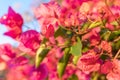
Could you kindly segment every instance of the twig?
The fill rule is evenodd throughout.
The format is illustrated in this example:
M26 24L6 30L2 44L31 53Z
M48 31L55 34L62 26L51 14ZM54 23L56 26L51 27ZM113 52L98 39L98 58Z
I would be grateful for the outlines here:
M120 49L119 49L114 58L115 60L117 58L120 52Z
M116 41L120 40L120 36L113 41L114 42L118 42Z

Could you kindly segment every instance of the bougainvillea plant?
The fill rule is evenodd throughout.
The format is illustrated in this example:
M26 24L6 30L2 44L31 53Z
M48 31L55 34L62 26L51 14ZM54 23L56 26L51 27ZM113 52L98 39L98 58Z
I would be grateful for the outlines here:
M49 2L41 4L41 5L33 9L35 16L39 23L41 27L41 33L34 30L28 30L24 32L22 30L22 25L24 24L22 16L14 11L10 6L7 14L3 15L0 19L0 23L4 25L9 29L4 34L14 39L19 42L19 45L16 47L11 46L10 44L4 44L0 45L0 71L4 71L4 80L120 80L120 51L120 0L53 0Z

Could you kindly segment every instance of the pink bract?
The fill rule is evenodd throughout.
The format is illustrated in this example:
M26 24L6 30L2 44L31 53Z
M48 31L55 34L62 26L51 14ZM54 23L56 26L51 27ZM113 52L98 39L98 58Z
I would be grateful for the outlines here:
M113 52L112 51L112 48L110 43L106 41L102 41L101 43L101 47L103 50L104 51L105 51L109 53Z
M52 2L42 4L41 6L37 7L34 11L35 15L39 22L42 27L42 30L41 28L43 35L46 31L46 27L51 24L53 25L56 30L55 26L56 28L58 25L57 26L58 21L57 18L58 20L59 10L60 7L57 2L52 1Z
M50 24L46 30L46 35L45 33L46 38L53 37L54 35L54 27Z
M16 38L18 35L19 37L19 35L22 31L23 19L21 15L17 13L10 7L9 6L8 12L9 13L1 17L3 18L0 19L0 23L6 25L8 28L8 32L7 32L4 34L13 38ZM13 35L13 33L14 33L14 34Z
M82 70L84 72L89 72L87 73L95 71L99 71L101 63L101 60L99 59L100 55L93 51L88 51L88 52L82 55L79 60L77 64L78 68Z
M102 63L101 69L101 73L105 74L109 73L112 69L113 67L113 63L112 62L108 60L109 61L106 61L103 65ZM109 67L108 68L108 66L109 66Z
M36 68L32 65L28 64L24 65L11 68L9 72L6 76L7 76L7 80L24 80L22 79L27 80L45 80L47 78L48 74L47 68L45 64L41 64L38 68ZM12 76L15 75L17 76Z
M76 80L98 80L104 78L108 80L120 80L120 59L119 61L120 55L120 18L120 0L50 0L50 2L41 4L33 9L35 14L36 19L40 25L40 33L35 30L30 30L22 31L23 19L21 15L13 10L10 6L7 14L3 15L0 19L0 23L7 27L8 31L3 34L12 38L17 41L18 41L19 45L13 47L8 44L0 45L0 80L1 78L1 73L4 78L2 80L59 80L73 80L79 78Z
M21 15L17 13L10 7L9 6L8 12L9 13L5 15L0 19L0 23L1 23L10 27L10 28L17 27L21 28L23 24L23 19Z
M120 71L119 73L120 69L120 61L116 59L112 60L109 60L104 63L101 67L101 71L103 74L107 74L106 78L109 80L119 80L120 78ZM109 66L109 67L108 68L108 66Z
M23 49L22 46L27 48L30 49L31 51L33 51L33 52L36 51L39 48L39 45L40 45L41 39L40 39L40 35L39 32L35 31L35 30L28 30L28 31L24 32L20 35L20 37L18 38L18 41L20 41L21 42L20 45L22 45L22 46L18 47L22 49ZM24 44L22 45L22 44ZM23 46L24 45L24 46ZM25 49L24 50L25 50ZM27 49L26 50L27 50Z
M2 44L4 45L0 45L0 56L3 60L7 61L11 59L16 57L16 52L15 52L10 44Z

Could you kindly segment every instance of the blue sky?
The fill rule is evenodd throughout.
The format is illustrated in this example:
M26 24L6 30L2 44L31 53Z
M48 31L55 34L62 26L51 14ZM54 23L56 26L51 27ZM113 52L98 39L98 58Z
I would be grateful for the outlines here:
M49 0L0 0L0 17L6 13L7 13L8 9L9 5L10 6L17 12L21 14L23 14L23 12L28 11L31 13L32 12L31 9L31 5L34 3L35 6L37 2L38 4L38 1L41 2L48 2ZM3 35L3 33L7 30L4 25L1 25L0 23L0 44L7 43L11 43L13 45L17 44L17 42L11 38ZM39 30L39 29L32 27L35 26L39 26L37 22L35 21L31 22L33 23L25 23L25 25L29 26L33 29L35 29Z
M26 10L30 8L30 3L31 5L32 0L0 0L0 16L1 16L5 13L7 12L8 8L8 6L12 6L14 10L20 13L21 13Z

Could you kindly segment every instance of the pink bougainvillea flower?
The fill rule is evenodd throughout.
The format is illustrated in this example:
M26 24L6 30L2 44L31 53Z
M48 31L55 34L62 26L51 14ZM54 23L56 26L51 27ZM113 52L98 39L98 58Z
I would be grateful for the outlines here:
M117 14L118 14L119 17L120 15L120 6L114 6L116 5L112 6L111 5L111 10L114 15Z
M109 53L113 52L112 51L112 46L109 42L105 41L102 41L101 44L101 48L105 51Z
M54 27L50 24L47 29L46 32L45 36L47 37L45 38L53 37L54 35Z
M16 66L14 67L27 64L29 62L27 58L23 56L19 56L21 57L17 57L12 59L7 62L7 63L9 67L13 67Z
M28 78L30 74L32 71L32 66L30 65L23 65L25 66L21 65L23 66L17 66L10 68L8 74L7 72L6 79L9 80L28 80ZM16 75L14 76L11 75Z
M77 5L73 2L77 2L77 0L73 1L75 0L69 0L71 1L67 0L64 0L63 3L64 6L61 6L60 11L60 15L59 13L58 19L59 25L66 26L67 27L80 26L80 24L84 22L86 20L86 16L82 15L80 11L79 12L79 7L81 6L79 6L76 8L70 8L67 6L65 6L65 4L69 5L67 2L67 1L71 3L72 4L73 4ZM65 2L65 3L64 4L64 2ZM78 2L78 4L79 4L79 3Z
M102 64L101 69L101 73L106 74L110 72L110 69L111 71L113 67L113 63L109 60L108 60L103 63L105 64ZM108 68L108 66L109 66L109 67Z
M100 31L100 27L95 27L97 28L94 28L89 32L83 36L82 35L82 40L88 39L92 36L95 35L93 36L98 36L98 34Z
M89 72L87 73L94 71L98 71L100 68L101 60L98 58L100 57L98 53L97 55L96 52L92 50L90 51L89 51L81 56L77 64L78 68L79 68L84 72Z
M115 28L112 24L108 23L107 22L105 27L108 28L108 29L113 31Z
M110 60L105 62L101 67L101 72L108 75L105 77L109 80L119 80L120 78L120 61L116 59L112 60L110 62ZM108 68L108 66L109 66L109 67Z
M93 34L90 38L90 45L93 46L97 46L95 45L99 44L100 40L100 35L98 34L94 35Z
M9 44L2 44L4 45L0 45L0 56L3 60L7 61L11 59L16 57L16 54L13 49L11 45Z
M60 25L68 27L75 26L79 26L81 22L82 18L81 20L82 17L80 17L81 15L78 11L74 10L65 9L65 10L64 12L64 8L62 8L60 14L61 12L59 19L59 21Z
M14 30L9 30L9 31L4 33L4 35L14 38L14 39L20 35L21 31L19 32L20 29L16 27L16 29Z
M71 64L68 64L65 71L63 76L62 79L63 80L67 80L70 76L74 74L75 75L78 77L78 80L90 80L90 75L81 71L82 70L78 70L78 69L75 65Z
M3 16L2 17L0 20L0 23L6 25L7 26L9 31L4 34L7 35L13 38L16 38L21 32L22 31L21 28L23 24L23 19L21 15L17 13L10 7L9 6L8 13L9 14L6 14Z
M90 75L81 71L82 70L78 70L78 69L75 65L71 64L68 64L65 71L63 76L62 79L63 80L67 80L70 76L75 75L78 77L78 80L90 80Z
M79 11L83 14L85 14L89 12L90 10L90 4L86 2L84 2L80 7Z
M23 20L20 14L16 13L11 7L9 7L8 12L9 13L5 15L0 19L0 23L1 23L10 27L11 28L18 26L16 27L22 27L23 21Z
M11 70L7 73L6 77L7 75L7 80L45 80L47 78L48 74L47 66L45 64L41 64L38 68L36 68L32 65L28 64L24 64L26 65L16 66L13 67L9 69ZM17 76L12 76L15 75Z
M23 45L18 47L22 50L23 48L23 52L24 50L28 50L29 49L29 51L33 51L33 52L37 50L39 47L41 41L40 37L40 33L34 30L29 30L27 31L22 33L18 39L18 41L22 42L21 43L19 43ZM28 49L24 49L25 47L28 48ZM22 46L23 46L24 47L22 47ZM25 52L26 52L27 51L25 51Z
M42 27L41 26L42 29L41 30L44 35L46 31L46 26L50 25L51 23L53 25L55 29L56 29L56 27L58 26L58 22L57 18L58 20L59 11L60 7L57 2L51 1L50 2L41 4L39 7L35 8L34 12L36 17L37 18L39 22Z
M76 70L76 75L78 76L78 80L90 80L90 74L80 71L81 70Z
M33 72L32 73L32 77L31 75L30 80L36 80L34 79L39 80L45 80L47 78L48 74L48 69L46 65L47 64L42 63L44 64L41 64L38 68L34 68Z
M72 9L70 8L74 9L78 7L80 7L81 4L90 0L65 0L63 1L62 2L62 6L66 7L67 8Z
M100 31L100 27L95 27L97 28L94 28L89 32L83 36L82 35L82 40L84 40L89 39L91 47L92 46L93 46L97 45L100 41L100 37L99 33Z

